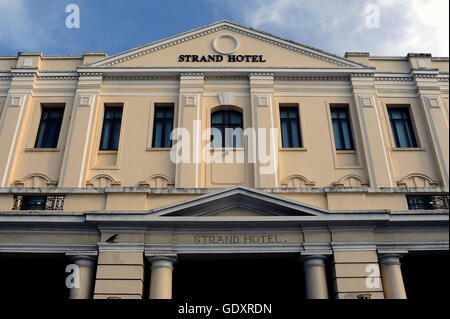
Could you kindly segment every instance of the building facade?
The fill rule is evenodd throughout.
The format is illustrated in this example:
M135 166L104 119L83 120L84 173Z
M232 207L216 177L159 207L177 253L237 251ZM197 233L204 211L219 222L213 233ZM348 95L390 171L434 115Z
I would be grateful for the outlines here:
M23 265L34 265L45 273L50 295L65 284L66 266L75 264L78 286L67 290L69 298L183 298L203 290L220 289L221 285L207 286L214 265L229 264L217 277L225 276L240 291L246 284L232 281L242 271L250 276L254 271L245 264L257 260L268 281L279 290L285 287L267 277L283 276L283 269L302 284L298 298L404 298L428 293L415 284L414 265L443 277L439 267L448 264L449 60L425 54L409 54L405 57L375 57L367 53L352 52L342 57L228 21L222 21L112 56L92 51L79 56L48 56L31 52L0 58L0 261L3 275L10 278L5 289L14 291ZM439 286L439 279L427 281L431 288ZM62 271L53 285L48 277Z

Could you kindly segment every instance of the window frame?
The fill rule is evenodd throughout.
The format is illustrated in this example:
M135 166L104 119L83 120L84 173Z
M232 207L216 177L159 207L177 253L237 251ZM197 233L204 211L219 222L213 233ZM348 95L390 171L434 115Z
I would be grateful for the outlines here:
M390 133L392 138L393 148L396 149L416 149L420 148L419 140L416 128L414 119L410 105L403 105L387 104L386 106L387 118L389 122L390 128ZM396 122L401 121L403 122L408 121L407 126L411 135L410 138L412 142L412 145L404 146L400 145L400 140L397 131L397 126L393 125L393 121ZM400 110L404 112L403 114L407 114L407 119L391 119L391 110Z
M291 149L300 149L304 148L304 143L302 133L302 128L300 115L299 104L292 105L294 104L286 104L280 103L278 109L279 114L280 132L281 148L286 150ZM288 120L288 132L289 146L283 145L283 120ZM295 109L296 114L296 118L289 118L289 114L286 119L282 119L281 114L283 109ZM297 129L299 145L295 146L293 145L292 128L291 123L294 122L297 124Z
M175 118L175 106L173 103L167 104L162 103L160 104L155 104L153 111L153 123L151 149L161 149L172 148L173 142L170 137L171 133L174 128L175 122L174 124ZM156 136L157 122L162 122L162 133L161 137L160 146L156 146ZM172 128L169 134L168 139L169 146L165 146L167 144L162 142L167 142L166 138L166 126L170 123ZM160 118L157 118L157 114L159 109L164 109L164 117ZM172 113L172 117L170 118L165 116L167 110L171 109Z
M330 109L331 129L333 134L335 150L338 151L356 151L354 135L350 110L348 104L331 104ZM342 124L346 120L349 131L348 135L350 138L350 148L346 148L345 145L346 145L345 140ZM337 139L336 135L334 131L334 120L338 121L339 138L342 140L340 144L345 146L342 148L338 148L336 140ZM333 116L333 110L341 110L345 111L346 115L345 119L338 118L334 119Z
M33 147L35 149L55 149L58 147L59 139L64 118L65 109L65 105L61 105L53 106L49 105L41 104L41 113ZM48 145L48 143L44 143L48 138L48 129L51 123L54 123L56 120L56 132L53 138L53 142ZM59 117L54 119L48 117L44 119L45 114L52 110L52 111L59 110ZM41 133L42 128L44 130L42 139L39 138ZM43 127L45 121L45 129Z
M215 110L210 113L210 124L211 130L218 129L221 133L221 146L214 146L213 143L212 133L210 137L210 142L211 148L219 149L222 148L229 148L236 149L244 147L244 134L242 134L242 138L239 144L236 137L236 145L235 143L234 134L232 134L233 139L232 141L232 145L226 145L227 129L232 129L232 133L236 129L240 128L243 133L244 127L244 116L242 111L234 109L226 109L220 108ZM224 114L223 115L223 123L213 124L213 116L220 113ZM231 123L231 114L238 114L240 119L240 123ZM221 128L215 127L220 126Z
M120 145L120 141L122 129L122 124L124 113L124 105L115 105L105 104L104 107L103 119L102 123L101 134L100 138L99 151L118 151ZM116 130L118 124L119 128L117 134L117 145L113 145L114 138L108 136L109 140L107 144L107 147L103 147L103 143L105 134L105 124L107 119L113 122L110 129L110 133ZM120 119L114 117L116 113L113 114L113 118L110 119L106 118L108 109L114 110L114 112L120 109L121 111Z

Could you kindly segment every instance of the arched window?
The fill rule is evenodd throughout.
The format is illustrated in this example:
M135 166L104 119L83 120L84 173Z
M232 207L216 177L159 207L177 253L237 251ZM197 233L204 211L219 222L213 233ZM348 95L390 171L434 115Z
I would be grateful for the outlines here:
M211 143L212 147L243 147L243 122L242 113L232 110L220 110L211 114L211 129L212 127Z

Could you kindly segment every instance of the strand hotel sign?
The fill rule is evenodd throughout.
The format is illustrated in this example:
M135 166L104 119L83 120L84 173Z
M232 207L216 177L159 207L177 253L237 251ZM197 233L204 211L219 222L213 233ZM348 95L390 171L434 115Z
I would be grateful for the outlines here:
M263 63L267 61L263 55L237 55L233 54L237 50L239 46L239 42L237 38L230 34L223 34L218 36L213 40L212 44L213 50L220 54L208 55L193 55L191 54L187 55L183 54L178 56L178 62L182 63L185 62L191 63L202 62L212 62L219 63L224 61L234 63ZM228 43L228 48L224 48L224 44L226 47Z

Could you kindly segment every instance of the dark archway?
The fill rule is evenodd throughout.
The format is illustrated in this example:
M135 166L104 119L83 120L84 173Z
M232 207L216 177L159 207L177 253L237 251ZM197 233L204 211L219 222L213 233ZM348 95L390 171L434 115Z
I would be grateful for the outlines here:
M70 260L63 254L2 254L0 257L0 280L1 284L0 291L0 299L10 299L21 300L25 299L34 300L65 300L69 298L69 290L66 286L65 281L68 273L65 273L66 266L70 264Z
M225 302L232 302L241 301L258 303L276 300L288 300L297 301L305 299L304 272L297 254L270 255L266 254L241 255L233 254L229 255L187 256L181 255L174 267L173 296L177 301L198 300L204 300Z
M411 300L421 300L425 299L432 300L442 300L447 299L448 295L449 273L449 256L448 252L439 252L441 253L408 254L401 259L402 267L402 272L407 298Z

